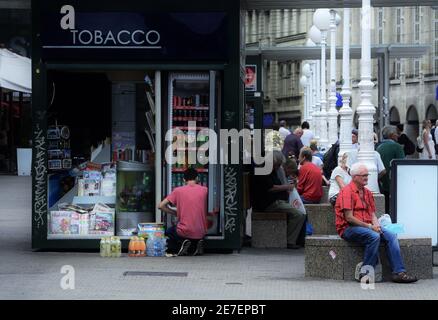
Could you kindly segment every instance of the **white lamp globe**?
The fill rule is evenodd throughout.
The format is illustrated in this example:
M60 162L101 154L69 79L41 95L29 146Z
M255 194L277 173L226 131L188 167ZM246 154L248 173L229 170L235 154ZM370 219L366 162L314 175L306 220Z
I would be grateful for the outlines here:
M313 25L310 29L308 35L312 42L316 44L319 44L321 41L321 32L317 27Z
M303 75L300 79L300 84L302 87L306 87L307 85L307 77Z
M316 45L310 38L308 39L307 40L305 46L310 46L308 47L312 46L316 46Z
M305 63L302 68L302 73L303 71L304 76L309 77L310 77L311 73L310 63L309 65L309 63Z
M340 15L336 12L335 21L336 26L339 26L340 22L341 24L342 19Z
M328 9L317 9L314 14L313 17L313 24L319 29L323 31L328 30L330 25L330 17L331 19L330 10Z

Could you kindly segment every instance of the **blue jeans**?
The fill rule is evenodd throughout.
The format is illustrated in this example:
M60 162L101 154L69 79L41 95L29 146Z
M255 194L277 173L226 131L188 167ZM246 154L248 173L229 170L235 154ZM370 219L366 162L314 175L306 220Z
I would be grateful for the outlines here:
M383 233L380 234L370 229L363 227L353 226L355 227L348 227L344 232L342 237L347 241L359 243L365 246L364 258L363 265L368 265L375 268L378 262L380 241L383 241L386 246L386 253L393 273L395 274L406 271L403 264L397 235L382 228Z

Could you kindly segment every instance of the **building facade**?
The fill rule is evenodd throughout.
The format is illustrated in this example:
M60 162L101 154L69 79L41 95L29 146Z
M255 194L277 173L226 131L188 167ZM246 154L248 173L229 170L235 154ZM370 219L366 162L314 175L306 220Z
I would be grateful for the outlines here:
M390 92L387 121L393 124L404 123L407 134L413 139L418 135L422 120L427 119L434 121L438 118L437 88L438 82L438 7L387 7L383 8L373 8L372 43L376 45L401 44L410 45L432 45L425 56L419 59L390 59ZM246 47L262 48L304 45L307 39L307 33L313 23L313 9L291 10L252 11L246 12ZM273 115L274 120L287 119L289 126L297 126L303 119L303 89L299 83L303 61L292 59L286 62L264 61L264 113ZM360 60L352 60L350 66L352 94L352 106L354 113L360 101L360 92L358 86L360 79ZM353 8L351 12L351 45L360 45L361 40L360 23L360 8ZM373 60L373 80L375 85L373 92L373 102L377 108L384 104L378 101L378 77L377 60ZM341 89L342 60L337 60L337 73L338 93ZM337 46L342 47L342 21L337 30ZM355 112L354 122L357 127L357 117ZM342 9L338 9L339 15L343 16Z

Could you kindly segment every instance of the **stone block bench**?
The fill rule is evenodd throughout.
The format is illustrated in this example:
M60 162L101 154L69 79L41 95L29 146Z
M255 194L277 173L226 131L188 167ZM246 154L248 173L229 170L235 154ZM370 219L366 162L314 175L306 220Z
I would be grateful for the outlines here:
M354 280L356 265L363 260L364 248L358 244L350 243L335 235L306 236L305 251L305 276L338 280ZM433 260L431 238L418 238L403 236L399 236L399 242L404 263L407 270L410 274L414 275L419 279L429 279L433 278ZM391 271L383 243L380 249L380 261L382 265L382 276L384 281L391 280ZM378 276L376 273L376 280L379 281Z
M287 248L287 213L281 212L252 212L251 231L252 235L251 246L257 248Z
M305 207L308 220L311 224L313 228L313 235L336 235L335 220L335 213L333 208L330 203L322 203L320 204L306 204Z

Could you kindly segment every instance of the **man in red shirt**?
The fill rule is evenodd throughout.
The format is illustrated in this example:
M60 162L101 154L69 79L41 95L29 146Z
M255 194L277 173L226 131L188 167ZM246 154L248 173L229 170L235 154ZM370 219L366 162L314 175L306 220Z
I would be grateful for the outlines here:
M397 235L381 227L375 214L375 205L373 195L369 190L365 188L368 182L368 170L366 166L360 163L354 163L350 170L352 181L340 191L335 205L336 217L336 229L339 235L347 241L356 242L365 246L364 258L362 267L357 278L358 281L367 274L365 266L375 268L378 262L380 242L385 242L388 257L393 273L393 281L400 283L408 283L417 281L416 277L407 274L403 264Z
M323 196L322 181L322 175L321 170L319 167L312 163L312 153L311 149L307 147L303 147L300 152L298 160L300 164L297 190L300 195L302 200L304 204L318 204Z
M199 255L203 253L203 239L207 231L207 210L208 188L197 184L197 171L192 168L188 168L184 173L184 178L186 185L177 188L159 204L158 208L166 213L177 216L178 222L176 226L173 226L166 230L166 235L169 239L168 247L170 252L176 252L179 256L188 254L190 250L196 244L193 255ZM168 205L176 206L176 211Z

